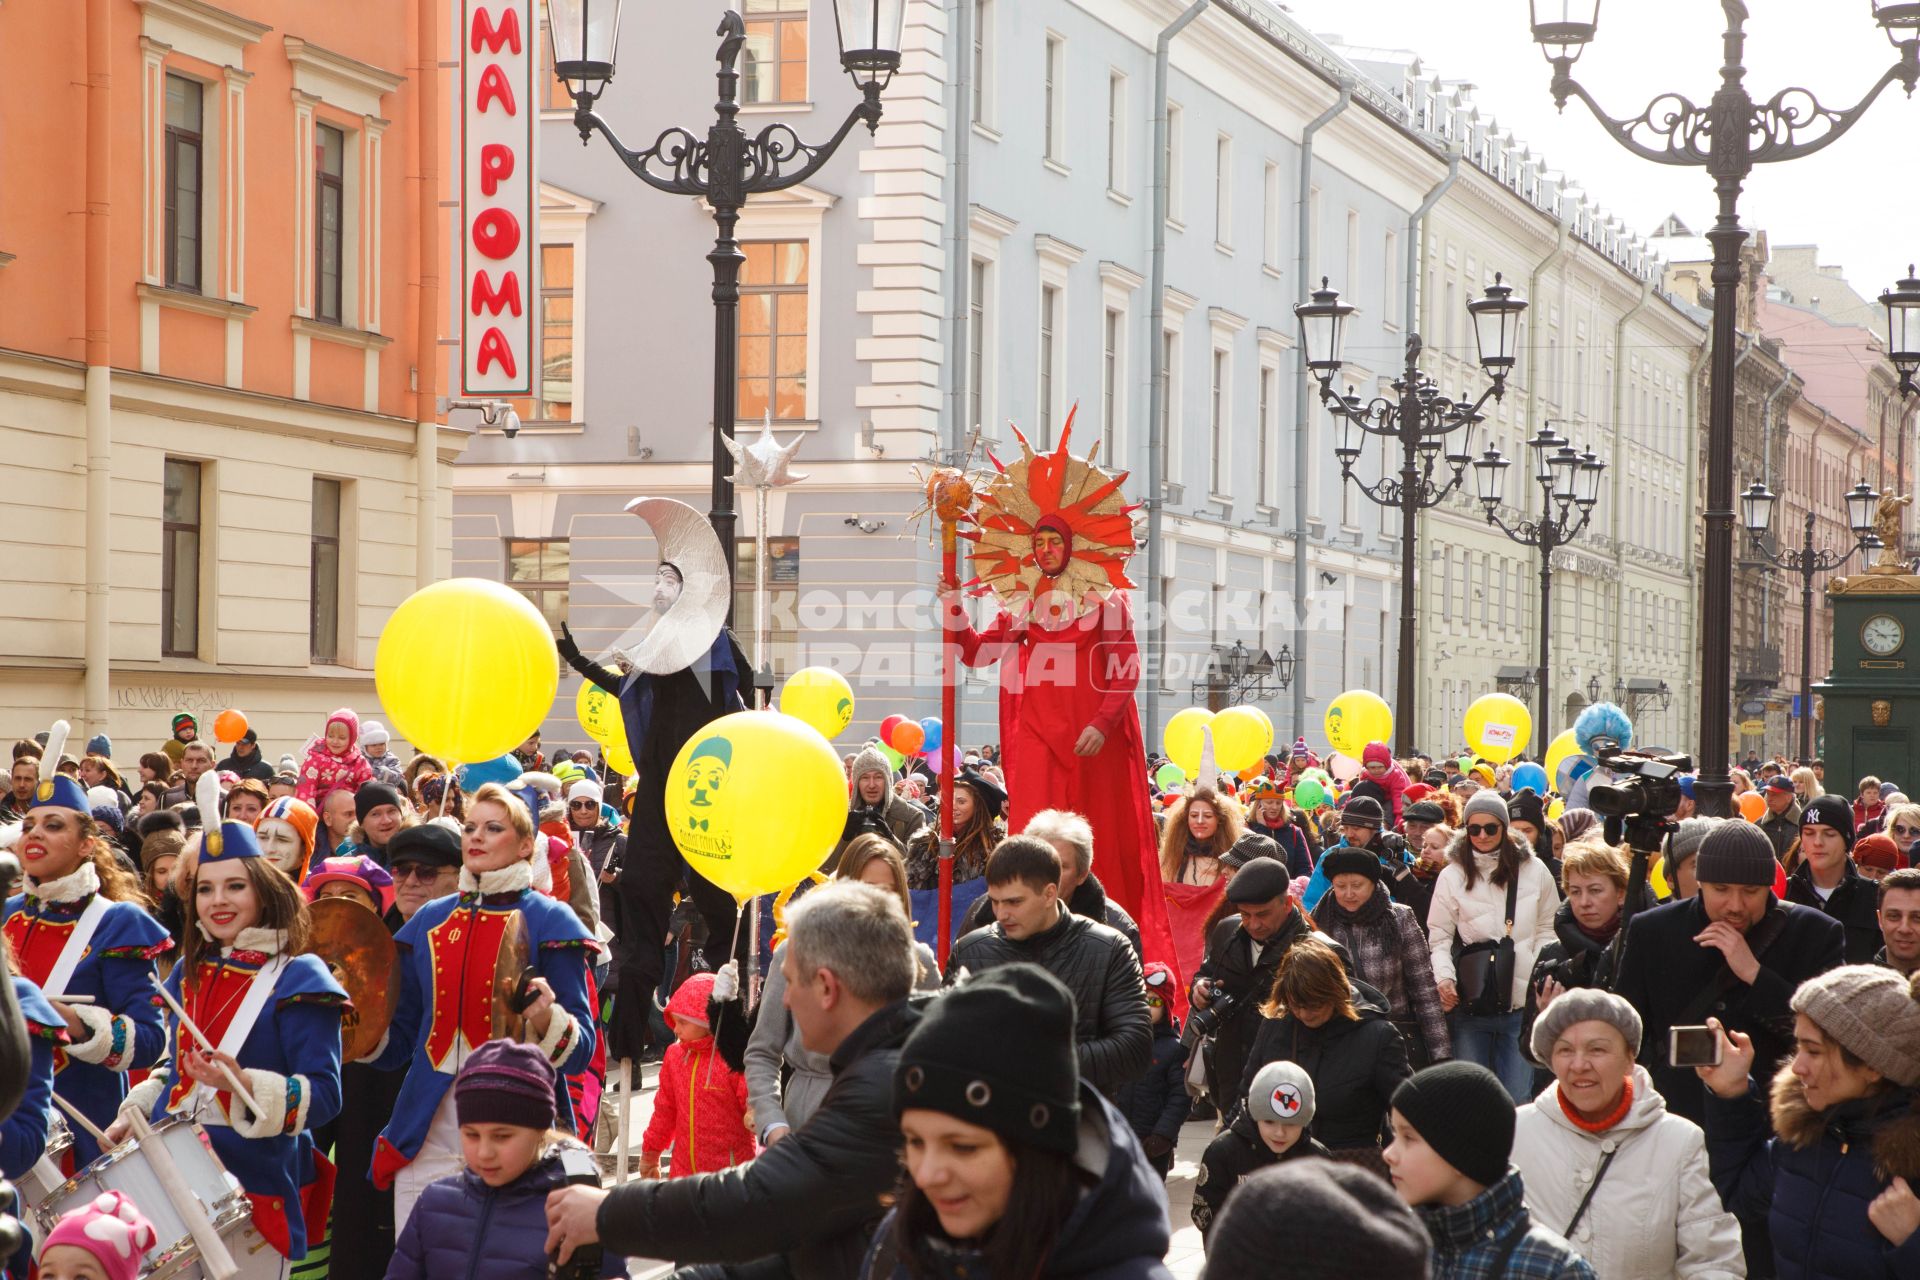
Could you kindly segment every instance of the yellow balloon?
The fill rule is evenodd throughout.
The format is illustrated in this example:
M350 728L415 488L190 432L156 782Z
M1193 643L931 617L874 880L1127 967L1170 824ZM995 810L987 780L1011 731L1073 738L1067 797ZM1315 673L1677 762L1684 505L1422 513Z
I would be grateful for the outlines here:
M619 733L610 741L602 743L603 754L607 762L615 771L632 777L637 771L623 732Z
M1181 710L1169 719L1163 731L1163 749L1166 755L1190 777L1197 775L1203 745L1202 729L1211 724L1215 717L1213 713L1203 708L1191 707ZM1216 765L1218 745L1216 740ZM1210 786L1213 780L1207 779Z
M1349 690L1336 697L1328 707L1324 722L1327 738L1334 751L1359 760L1369 742L1390 742L1393 730L1393 714L1387 704L1376 694L1363 690Z
M675 843L695 871L739 900L785 888L819 867L840 838L846 821L846 782L840 758L822 736L793 716L748 710L722 717L695 733L677 755L667 777L665 816Z
M1672 893L1664 872L1664 858L1659 858L1654 863L1649 872L1649 883L1657 897L1664 899L1671 897Z
M1518 699L1505 693L1489 693L1475 700L1467 710L1463 727L1465 740L1483 760L1496 764L1504 763L1524 750L1530 739L1532 723L1530 710Z
M1545 756L1544 767L1548 777L1550 786L1558 786L1559 771L1566 762L1581 753L1573 729L1568 729L1557 735L1550 743Z
M582 727L594 741L604 746L624 736L624 727L617 699L590 681L582 680L576 696L576 716Z
M1236 706L1216 714L1211 722L1217 766L1223 771L1237 774L1260 762L1272 745L1273 731L1270 722L1253 707Z
M489 761L512 750L538 729L552 709L558 682L558 664L549 624L526 597L501 583L464 577L433 584L410 595L386 621L376 652L376 691L396 733L419 750L452 761Z
M854 716L854 697L848 682L837 672L827 667L813 666L794 672L783 685L778 698L778 711L810 725L830 742L849 726Z
M1565 812L1565 803L1563 799L1555 797L1546 809L1545 816L1550 821L1557 821Z

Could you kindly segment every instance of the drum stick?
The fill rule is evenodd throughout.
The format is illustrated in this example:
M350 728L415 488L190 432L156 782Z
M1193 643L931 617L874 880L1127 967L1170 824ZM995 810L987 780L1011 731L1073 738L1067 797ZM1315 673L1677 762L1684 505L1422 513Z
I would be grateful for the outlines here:
M92 1123L87 1117L66 1100L55 1093L53 1097L54 1102L74 1121L95 1139L103 1152L116 1145L108 1137L105 1132Z
M231 1280L239 1274L239 1268L194 1193L180 1173L171 1153L144 1116L135 1111L128 1111L131 1132L147 1159L155 1179L186 1223L200 1255L202 1266L209 1280Z
M70 1005L91 1005L97 1002L94 996L87 994L61 994L43 993L50 1002L64 1003Z
M154 977L152 984L181 1022L199 1044L204 1052L210 1055L217 1052L216 1048L192 1021L181 1004L158 979ZM233 1071L221 1063L215 1062L227 1082L231 1092L244 1101L256 1117L264 1114L246 1086Z

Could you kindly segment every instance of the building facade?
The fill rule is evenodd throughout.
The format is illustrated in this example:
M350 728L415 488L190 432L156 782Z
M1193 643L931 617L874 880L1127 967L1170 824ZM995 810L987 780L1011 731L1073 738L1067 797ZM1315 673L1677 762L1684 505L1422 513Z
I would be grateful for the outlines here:
M295 749L340 704L372 704L374 648L386 614L416 587L446 574L451 536L447 470L467 435L438 422L443 243L435 175L447 170L440 86L416 77L439 58L446 28L437 5L368 0L313 6L285 0L235 0L231 11L199 0L88 0L0 9L0 43L17 52L0 92L0 166L20 179L0 186L0 438L11 480L0 502L10 580L0 666L6 701L27 724L67 717L79 732L110 732L122 749L165 738L173 711L244 708L271 754ZM49 163L50 139L63 139L61 163Z

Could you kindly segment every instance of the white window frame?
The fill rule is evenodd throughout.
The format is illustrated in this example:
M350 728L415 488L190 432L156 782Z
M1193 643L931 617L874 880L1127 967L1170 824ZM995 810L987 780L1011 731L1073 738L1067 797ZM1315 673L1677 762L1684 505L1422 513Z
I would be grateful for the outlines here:
M1159 338L1168 348L1163 370L1166 381L1162 436L1165 464L1162 469L1163 479L1169 485L1183 485L1184 466L1182 400L1184 389L1180 366L1185 352L1185 330L1187 317L1199 300L1168 285L1163 294L1163 330Z
M1183 138L1184 110L1180 103L1170 100L1166 103L1167 123L1166 146L1167 192L1167 225L1177 231L1184 231L1184 185L1183 181L1184 153Z
M820 425L821 356L823 343L821 321L822 294L825 286L824 250L824 214L838 202L839 197L803 184L783 191L753 198L741 209L736 238L745 241L805 241L808 246L806 408L803 422L782 422L782 430L817 430ZM576 286L576 336L580 333L579 309L585 290ZM576 280L580 281L584 253L577 247L575 259ZM576 418L584 401L580 385L576 383ZM737 424L737 428L758 430L760 423ZM711 212L703 200L700 205L703 212Z
M1005 237L1015 229L1017 222L979 204L974 204L969 213L969 238L970 260L982 264L987 287L982 298L982 344L984 353L992 353L1000 350L1000 298L1002 249ZM999 411L1001 361L989 358L983 361L980 373L981 399L973 409L983 442L994 446L1000 438L998 427L1002 417Z
M1384 232L1383 263L1383 326L1396 332L1402 328L1402 292L1399 286L1399 237L1396 231L1390 228Z
M1233 249L1233 141L1232 136L1223 132L1216 135L1215 230L1215 249L1231 255Z
M1354 298L1364 297L1360 248L1361 217L1358 211L1351 208L1346 210L1345 227L1346 238L1345 247L1345 273L1348 283L1346 287Z
M535 245L536 255L543 244L566 244L572 249L572 396L569 422L581 428L586 421L588 358L587 336L588 258L587 222L600 209L600 202L543 181L538 187L539 225ZM540 347L542 324L536 310L534 330L536 350ZM809 332L809 381L811 387L814 334ZM809 287L811 292L813 262L809 261ZM537 296L528 305L539 307ZM539 434L539 428L530 428L530 434ZM816 252L810 245L810 255Z
M973 126L997 138L994 128L996 100L995 0L973 0L973 49L974 53L972 119Z
M1219 307L1211 307L1208 314L1210 338L1208 426L1208 480L1210 497L1216 502L1231 503L1235 473L1233 468L1234 416L1234 361L1236 337L1247 325L1246 318Z
M1035 405L1046 412L1036 414L1033 437L1051 447L1071 402L1066 384L1072 309L1069 271L1083 256L1083 249L1044 233L1036 233L1034 240L1037 280L1035 294ZM1057 291L1052 323L1052 370L1050 403L1043 407L1038 403L1046 379L1042 378L1040 359L1041 347L1040 330L1049 289ZM1040 431L1041 423L1050 419L1052 432Z
M1130 202L1127 162L1128 78L1124 72L1110 68L1109 78L1107 143L1107 195L1123 202Z
M1263 176L1263 269L1271 276L1277 277L1281 274L1283 253L1283 187L1281 167L1276 161L1265 161Z
M1285 393L1292 384L1280 372L1286 367L1286 354L1297 344L1291 331L1262 326L1256 330L1257 364L1262 376L1272 375L1272 391L1267 420L1260 423L1267 461L1257 488L1257 501L1262 508L1272 510L1277 508L1276 496L1280 493L1282 402L1288 398Z
M1068 163L1066 142L1068 89L1066 73L1066 37L1050 29L1045 32L1044 57L1042 72L1043 104L1043 160L1048 166L1064 172Z
M1103 396L1105 392L1106 312L1118 314L1118 340L1114 352L1115 363L1111 406L1111 448L1102 452L1108 467L1123 465L1130 455L1129 411L1131 407L1130 382L1132 371L1129 342L1134 311L1134 297L1145 281L1141 274L1112 261L1102 261L1100 265L1102 317ZM1102 431L1106 433L1107 422L1102 422Z

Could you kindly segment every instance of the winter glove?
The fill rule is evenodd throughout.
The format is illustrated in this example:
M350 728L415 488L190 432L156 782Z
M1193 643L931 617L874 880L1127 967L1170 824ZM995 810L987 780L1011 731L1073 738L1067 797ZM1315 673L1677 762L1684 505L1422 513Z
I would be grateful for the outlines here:
M1149 1135L1142 1140L1141 1144L1144 1152L1149 1159L1156 1160L1163 1158L1172 1152L1174 1148L1174 1141L1158 1133Z
M571 663L580 657L580 650L566 623L563 620L561 637L556 643L556 647L561 657Z
M725 1003L737 999L740 991L737 960L729 959L716 973L710 997L716 1002Z

